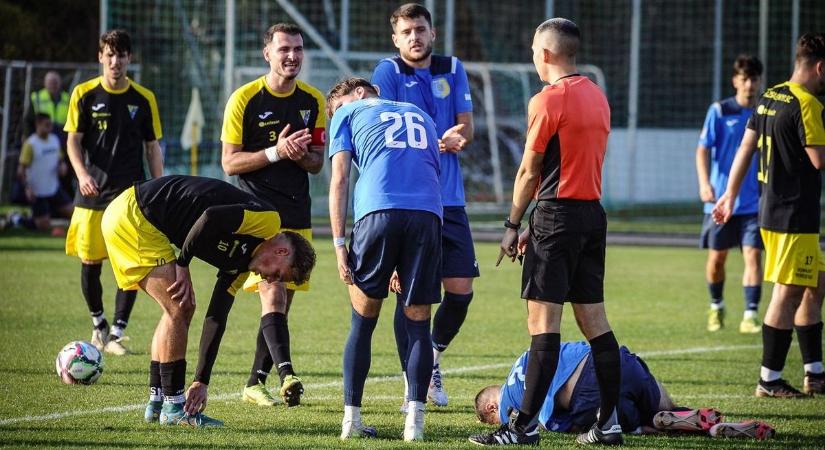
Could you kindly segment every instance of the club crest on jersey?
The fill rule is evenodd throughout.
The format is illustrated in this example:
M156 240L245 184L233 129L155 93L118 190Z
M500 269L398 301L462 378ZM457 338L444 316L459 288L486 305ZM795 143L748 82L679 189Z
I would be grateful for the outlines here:
M310 119L311 110L299 110L300 114L305 126L308 126L309 119Z
M129 113L131 119L134 119L139 108L137 105L127 105L127 106Z
M446 98L450 93L450 86L446 78L441 77L436 79L432 80L432 92L435 97L440 98Z

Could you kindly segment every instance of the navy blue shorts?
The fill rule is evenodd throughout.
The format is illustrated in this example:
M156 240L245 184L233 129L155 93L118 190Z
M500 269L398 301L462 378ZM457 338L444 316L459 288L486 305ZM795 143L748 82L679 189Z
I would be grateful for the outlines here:
M55 194L49 197L37 197L32 205L32 216L35 217L51 216L62 208L72 203L72 199L63 191L63 189L59 187Z
M475 255L473 241L467 215L464 206L444 207L443 216L442 241L442 278L472 278L479 277L479 269Z
M351 234L348 264L352 273L354 284L358 287L369 297L379 299L387 298L389 291L389 281L393 272L397 270L402 290L400 297L407 305L440 303L441 263L441 224L437 215L424 211L392 209L377 211L366 215L355 223Z
M710 214L705 214L700 240L700 244L701 248L709 248L715 250L725 250L736 247L748 246L760 249L764 249L764 245L761 238L757 214L733 215L727 223L723 224L715 224Z
M622 345L620 349L621 357L621 384L619 406L619 420L623 430L628 433L632 432L642 425L652 426L652 419L658 409L661 394L655 379L644 362ZM596 420L596 415L600 405L600 393L595 371L592 355L588 355L587 359L570 399L570 416L575 430L582 431L589 429Z

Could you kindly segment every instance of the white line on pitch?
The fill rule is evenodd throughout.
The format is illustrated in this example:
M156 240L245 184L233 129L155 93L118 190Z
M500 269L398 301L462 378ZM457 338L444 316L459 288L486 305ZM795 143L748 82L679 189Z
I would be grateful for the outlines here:
M0 420L0 426L23 422L38 422L50 420L57 420L69 417L115 412L125 412L139 410L145 407L146 403L101 408L90 410L79 410L36 416L26 416L9 418ZM698 353L715 352L761 348L761 345L736 345L732 346L702 347L644 352L639 352L638 355L644 357L667 356ZM493 364L461 367L442 371L446 374L452 374L510 367L510 363ZM371 384L385 382L401 380L401 375L388 376L368 378L367 382ZM306 387L309 389L319 389L343 386L341 381L311 384ZM216 401L227 400L239 397L240 393L226 393L213 396L209 400Z

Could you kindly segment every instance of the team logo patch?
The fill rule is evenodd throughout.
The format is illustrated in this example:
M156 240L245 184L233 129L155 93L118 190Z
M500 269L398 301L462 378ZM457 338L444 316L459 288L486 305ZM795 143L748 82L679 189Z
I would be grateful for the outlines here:
M440 98L446 98L450 93L450 86L448 82L445 78L441 77L442 78L437 78L432 81L432 92L435 97Z
M300 114L305 126L307 126L310 118L311 110L299 110Z
M134 119L139 108L137 105L127 105L127 106L129 113L131 119Z
M90 107L94 111L99 111L106 106L105 105L104 103L99 103Z
M267 111L263 113L258 115L259 118L263 120L270 116L272 113L271 111Z

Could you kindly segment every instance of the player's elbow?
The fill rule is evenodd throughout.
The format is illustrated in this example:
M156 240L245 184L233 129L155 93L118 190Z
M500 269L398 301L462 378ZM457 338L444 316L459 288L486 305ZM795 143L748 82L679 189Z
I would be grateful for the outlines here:
M223 158L221 162L222 168L224 172L227 176L231 176L238 175L239 171L234 167L232 163L225 158Z

